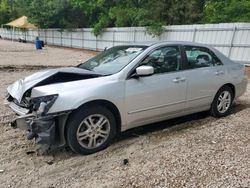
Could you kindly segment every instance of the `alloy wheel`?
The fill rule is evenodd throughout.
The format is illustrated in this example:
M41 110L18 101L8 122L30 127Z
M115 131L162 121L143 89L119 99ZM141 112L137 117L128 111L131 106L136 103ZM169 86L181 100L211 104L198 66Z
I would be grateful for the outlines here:
M110 123L108 119L108 118L103 115L99 114L94 114L88 116L82 121L77 130L76 136L78 141L81 146L87 149L93 149L98 147L104 143L107 139L110 133Z
M231 95L229 91L223 91L220 95L217 102L217 108L220 113L225 113L229 108L231 104Z

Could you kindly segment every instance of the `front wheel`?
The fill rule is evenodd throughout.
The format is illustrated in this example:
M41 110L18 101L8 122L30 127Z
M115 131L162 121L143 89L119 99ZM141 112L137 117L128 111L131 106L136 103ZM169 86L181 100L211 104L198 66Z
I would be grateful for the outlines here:
M92 106L90 107L83 107L77 110L71 117L68 123L67 128L67 138L68 144L73 151L77 153L85 155L97 152L108 147L113 140L115 136L116 132L116 123L114 115L110 111L104 107L100 106Z
M212 116L217 117L223 117L229 114L232 105L233 99L233 93L231 88L227 86L223 86L217 93L211 106L211 107L210 111Z

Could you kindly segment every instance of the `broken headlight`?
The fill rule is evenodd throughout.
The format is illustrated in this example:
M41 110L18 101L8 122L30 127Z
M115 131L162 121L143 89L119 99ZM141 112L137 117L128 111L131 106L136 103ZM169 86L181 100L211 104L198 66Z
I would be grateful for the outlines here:
M33 98L32 97L31 102L33 106L33 110L37 112L37 114L42 114L40 115L46 114L54 103L58 96L56 93L55 95L51 95L39 97Z

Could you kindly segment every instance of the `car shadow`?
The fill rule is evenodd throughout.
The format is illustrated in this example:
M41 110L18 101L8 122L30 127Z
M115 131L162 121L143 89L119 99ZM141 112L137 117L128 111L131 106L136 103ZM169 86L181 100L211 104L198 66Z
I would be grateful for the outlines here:
M149 133L156 132L164 129L173 127L183 123L189 122L190 121L203 119L210 116L208 112L201 112L190 115L188 115L172 119L150 124L144 125L139 127L133 128L121 133L119 137L116 141L117 142L118 142L132 138L134 138L145 135ZM187 126L183 124L183 126L179 129L183 129L187 128Z
M178 130L181 130L186 129L191 127L192 125L188 124L187 122L199 120L210 117L213 119L215 119L210 116L209 112L200 112L193 114L184 116L172 119L146 125L141 126L136 128L130 129L126 131L121 133L117 139L115 140L113 144L117 144L118 143L132 138L136 138L147 134L159 131L165 129L177 126L178 125L182 124L184 125L178 126ZM73 156L77 156L78 154L73 153L69 147L64 147L55 149L49 151L48 155L51 155L56 156L57 160L62 160L73 157ZM231 114L239 113L239 112L248 108L250 108L250 104L233 104L233 107L231 111ZM92 154L95 155L99 155L97 154Z
M233 104L233 108L231 110L231 114L237 113L245 109L250 108L250 104L248 103L240 103L236 104Z
M183 124L183 125L184 126L178 127L178 131L179 130L185 129L190 127L190 124L184 124L185 123L195 120L200 120L209 117L211 117L209 112L208 111L202 112L201 112L176 118L159 122L141 126L136 128L130 129L126 131L121 133L119 137L116 141L117 142L118 142L132 138L134 138L154 132L179 125L179 124ZM250 108L250 104L233 104L230 114L234 114L239 112L245 109Z

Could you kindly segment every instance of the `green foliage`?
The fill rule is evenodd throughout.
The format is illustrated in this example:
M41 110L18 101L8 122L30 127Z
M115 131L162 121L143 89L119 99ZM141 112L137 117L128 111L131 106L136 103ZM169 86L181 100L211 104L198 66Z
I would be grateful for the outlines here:
M101 14L99 17L98 21L97 23L93 25L93 34L94 32L95 36L99 36L97 35L101 34L102 30L107 27L109 27L109 23L110 21L108 16L104 14Z
M154 36L160 36L164 29L163 25L183 24L206 23L233 22L250 22L250 0L0 0L0 24L6 23L19 16L25 15L29 17L30 21L41 28L70 28L93 27L93 33L97 36L107 27L126 27L143 26L147 28L147 32Z
M206 4L204 21L207 22L211 23L230 22L250 22L250 1L248 0L219 0L213 1L215 0L209 0Z
M165 25L172 24L195 23L201 19L201 9L197 8L199 4L196 2L201 2L196 0L181 0L181 2L176 0L110 0L73 0L73 4L78 7L80 7L89 19L91 24L89 25L94 28L93 32L97 35L101 33L102 29L106 27L121 27L142 26L146 26L148 33L158 37L164 30L162 26Z
M2 23L2 24L8 21L10 17L10 7L8 5L6 0L1 0L0 3L0 23Z
M204 4L202 4L202 1L192 0L187 1L185 0L171 0L168 5L169 8L167 9L166 7L166 17L168 24L188 24L199 23L202 18L203 14L202 15L202 10L200 6L204 6Z
M42 28L71 28L84 27L86 26L85 21L86 19L84 15L80 9L76 7L73 7L70 0L16 0L16 6L19 13L19 15L24 15L28 16L31 22L37 25Z
M0 25L2 24L6 24L8 22L13 18L15 18L16 14L17 14L15 9L14 8L14 4L15 2L11 0L0 0Z

